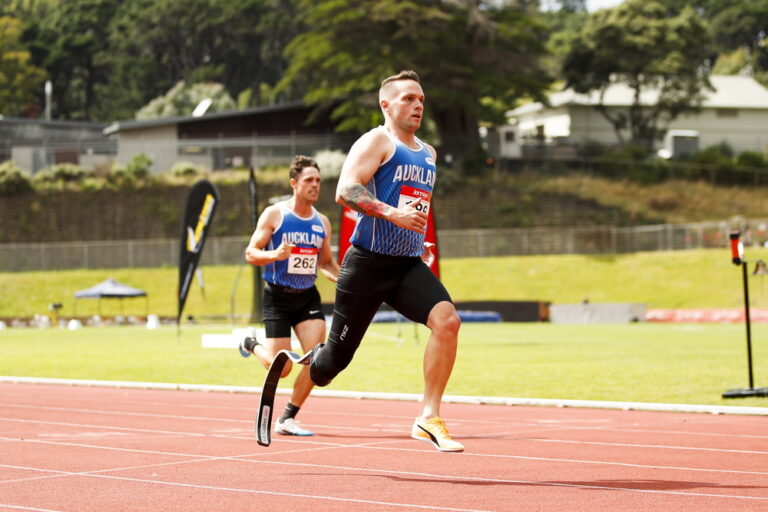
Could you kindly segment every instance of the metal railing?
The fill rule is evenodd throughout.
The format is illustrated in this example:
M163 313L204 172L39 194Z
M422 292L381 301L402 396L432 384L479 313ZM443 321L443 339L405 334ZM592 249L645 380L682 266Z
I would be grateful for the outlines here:
M611 254L653 251L668 251L703 248L724 248L728 246L728 236L733 226L728 221L689 224L668 224L618 228L605 226L561 228L528 228L440 230L438 236L441 258L550 254ZM179 259L179 239L174 239L0 244L0 272L11 272L84 268L126 268L176 266ZM205 265L242 264L244 251L249 239L246 235L233 237L213 237L208 240L200 262ZM745 244L764 244L768 238L768 221L751 220L738 227L743 231Z

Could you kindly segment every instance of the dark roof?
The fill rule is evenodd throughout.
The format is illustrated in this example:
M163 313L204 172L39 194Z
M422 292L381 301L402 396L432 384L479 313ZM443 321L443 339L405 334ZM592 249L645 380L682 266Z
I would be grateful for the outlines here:
M66 128L84 128L97 129L105 127L108 124L104 123L85 121L53 120L48 120L36 118L11 118L0 115L0 125L16 126L14 125L28 126L33 125L45 127Z
M0 118L0 140L12 144L37 144L42 143L104 140L103 130L107 124L81 121L73 121L15 118Z
M175 116L160 118L141 120L131 120L117 121L104 128L104 135L111 135L121 131L139 130L154 127L195 123L234 118L298 110L305 110L309 108L302 102L294 102L283 104L250 108L233 111L219 112L208 113L202 116Z

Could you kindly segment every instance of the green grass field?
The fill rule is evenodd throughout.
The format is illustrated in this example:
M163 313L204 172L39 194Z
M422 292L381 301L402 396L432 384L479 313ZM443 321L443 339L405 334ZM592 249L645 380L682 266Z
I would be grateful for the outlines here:
M565 255L443 259L441 263L442 280L456 301L483 300L532 300L556 303L577 303L587 296L593 302L640 302L652 307L680 308L693 307L743 307L741 276L739 268L731 264L729 251L724 249L640 253L621 255ZM11 273L0 273L0 318L48 314L48 304L55 302L63 303L62 316L90 316L100 311L102 315L143 315L147 312L175 318L178 271L175 267L150 269L109 269ZM251 267L243 266L208 266L203 268L205 296L196 281L192 286L184 313L201 318L213 316L228 317L232 312L244 318L250 313L253 284ZM116 300L74 299L74 292L91 286L109 277L148 292L148 298ZM751 298L753 307L768 307L768 285L764 286L764 277L752 277L751 282ZM333 302L333 284L321 277L317 282L324 302ZM748 249L749 260L768 259L768 249Z
M760 406L768 406L768 398L722 400L721 393L727 389L748 387L744 326L737 325L673 325L649 324L564 326L540 323L467 323L462 326L459 355L447 394L456 395ZM184 326L178 339L175 326L151 330L140 327L106 327L75 330L19 328L0 331L0 375L61 378L245 386L260 386L266 373L253 358L242 359L235 349L201 348L202 333L229 333L231 328L213 324L209 326ZM413 323L402 326L402 342L393 339L397 328L395 324L373 324L351 366L336 379L329 389L359 391L422 393L421 359L428 331L420 326L417 343ZM761 342L768 337L768 326L758 324L752 328L755 386L768 386L768 343ZM295 372L280 385L288 388Z
M745 328L739 324L664 325L660 324L603 325L564 325L516 323L490 324L466 323L462 328L457 366L447 392L455 395L768 406L768 398L722 400L722 391L748 386ZM232 311L240 316L237 325L244 325L251 307L252 273L246 266L204 267L206 296L195 283L185 311L203 321L208 317L219 317L219 323L204 326L183 323L179 339L173 326L151 331L143 327L90 327L74 331L63 329L10 328L0 332L0 375L196 384L260 386L265 372L252 360L242 360L234 350L201 348L202 333L229 333L233 325L226 320ZM732 264L727 250L699 250L606 256L564 255L442 260L442 279L456 300L536 300L573 304L588 296L592 302L642 302L651 307L743 307L741 272ZM62 317L72 316L75 306L73 292L110 277L147 291L150 299L102 300L101 314L176 316L176 268L152 269L82 270L38 273L0 273L0 319L48 313L49 302L63 302ZM330 389L418 393L422 391L421 359L428 330L419 327L421 344L415 343L413 324L403 327L404 342L392 341L396 325L373 324L352 366L333 383ZM768 325L752 325L755 386L768 387ZM750 277L752 307L768 307L768 298L761 277ZM77 301L77 316L95 315L100 302L89 299ZM317 280L325 302L333 301L333 287L323 278ZM750 260L768 257L768 250L748 249Z

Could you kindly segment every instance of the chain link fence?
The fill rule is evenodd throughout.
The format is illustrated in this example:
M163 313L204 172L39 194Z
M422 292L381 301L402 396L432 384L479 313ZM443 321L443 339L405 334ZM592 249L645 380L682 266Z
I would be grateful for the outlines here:
M604 227L481 229L443 230L438 232L441 258L447 258L550 254L613 254L652 251L668 251L705 248L727 248L733 223L723 221L691 224L674 224L631 227ZM0 272L10 272L88 268L126 268L176 266L179 260L179 239L174 239L6 244L0 244ZM229 265L242 263L249 237L213 237L208 240L200 262L205 265ZM742 230L745 245L764 245L768 239L768 220L750 220L737 227Z

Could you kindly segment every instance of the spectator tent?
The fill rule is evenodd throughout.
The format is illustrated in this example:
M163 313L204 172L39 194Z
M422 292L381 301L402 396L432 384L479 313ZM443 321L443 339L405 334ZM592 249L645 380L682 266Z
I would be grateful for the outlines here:
M122 284L111 278L89 288L75 292L75 299L90 298L95 298L99 300L98 308L99 316L101 313L101 299L121 299L121 313L122 311L122 300L128 298L145 297L145 307L148 312L148 305L147 294L145 291ZM77 300L74 308L76 317Z

